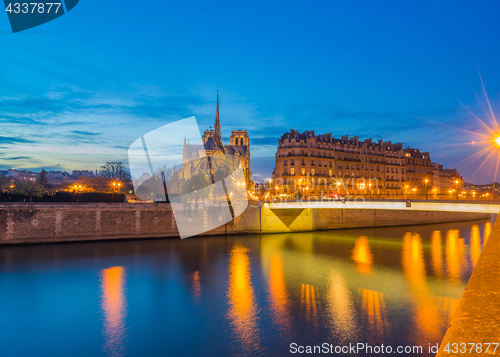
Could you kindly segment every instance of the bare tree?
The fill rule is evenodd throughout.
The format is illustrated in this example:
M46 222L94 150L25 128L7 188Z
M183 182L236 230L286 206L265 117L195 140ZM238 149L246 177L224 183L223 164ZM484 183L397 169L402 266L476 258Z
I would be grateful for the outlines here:
M130 172L122 162L106 162L106 164L102 165L99 175L103 177L107 178L111 180L124 181L130 181L131 179Z

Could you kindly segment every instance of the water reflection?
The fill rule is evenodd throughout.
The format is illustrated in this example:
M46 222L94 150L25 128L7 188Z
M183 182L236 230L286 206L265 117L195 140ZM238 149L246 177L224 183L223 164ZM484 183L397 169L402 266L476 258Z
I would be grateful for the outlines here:
M431 248L432 264L433 270L435 275L440 278L444 276L443 271L443 263L442 242L441 231L433 231L431 239Z
M303 311L304 309L306 313L306 318L314 322L317 316L318 310L318 300L319 296L318 292L318 288L313 286L309 284L302 283L300 290L300 299Z
M473 267L475 266L479 258L481 251L481 240L480 235L479 228L477 225L473 225L471 229L470 245L471 263Z
M228 315L233 328L242 349L242 353L246 355L251 355L253 351L259 350L259 333L257 323L257 308L253 288L251 282L251 268L248 248L237 244L231 251L229 260L228 273L229 277L228 282L227 296L229 304L229 308Z
M281 331L287 332L290 327L290 325L287 308L289 301L288 294L286 288L286 283L283 264L280 254L276 252L271 257L269 273L270 304L274 320L274 322L278 324Z
M491 232L491 222L486 222L485 225L484 232L483 247L485 243L486 245L487 239L488 239Z
M356 242L352 252L352 258L357 264L359 270L364 273L371 273L371 266L373 262L373 256L370 249L369 243L367 237L361 236Z
M124 295L125 267L118 266L110 268L101 271L101 304L104 314L104 333L105 341L104 352L110 356L123 356L125 353L124 341L126 328L124 319L126 312L126 304Z
M334 270L330 273L328 289L326 296L333 332L345 339L355 337L356 329L356 312L351 294L345 280L340 272Z
M192 285L193 295L196 301L198 301L201 295L201 289L200 276L199 271L195 271L192 275Z
M364 315L364 318L367 324L369 333L369 337L371 341L376 341L389 333L390 325L388 319L388 315L386 306L385 295L381 292L368 289L361 289L361 293L362 299L361 308Z
M408 233L403 237L403 249L402 258L403 266L411 291L411 299L414 305L413 323L415 324L415 329L418 333L414 335L415 343L424 344L430 340L434 340L442 333L443 325L440 313L439 299L429 288L426 275L424 256L421 235ZM434 244L437 246L440 233L433 232ZM438 262L438 248L434 246L433 257ZM437 267L438 272L441 269Z
M450 229L447 233L446 240L446 259L448 271L448 277L450 282L455 283L459 283L460 281L463 259L464 255L464 240L459 237L459 231L454 229Z

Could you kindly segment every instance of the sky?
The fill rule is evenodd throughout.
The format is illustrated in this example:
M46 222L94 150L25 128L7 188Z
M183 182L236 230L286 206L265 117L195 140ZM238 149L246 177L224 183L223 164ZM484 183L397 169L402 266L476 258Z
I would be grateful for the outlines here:
M227 144L231 130L246 129L250 136L252 173L257 181L271 176L278 139L292 128L299 131L313 130L317 133L331 133L338 138L344 135L387 140L430 152L431 159L449 168L457 168L467 182L490 183L494 178L498 153L495 148L485 150L484 140L487 130L471 112L491 127L492 119L481 84L480 73L494 113L500 115L500 43L498 32L499 2L493 1L400 1L217 1L107 1L82 0L71 12L41 26L13 34L6 14L0 16L0 169L15 168L56 170L97 169L107 161L127 161L127 148L142 135L174 121L195 115L201 132L214 123L217 87L220 92L220 115L223 138Z

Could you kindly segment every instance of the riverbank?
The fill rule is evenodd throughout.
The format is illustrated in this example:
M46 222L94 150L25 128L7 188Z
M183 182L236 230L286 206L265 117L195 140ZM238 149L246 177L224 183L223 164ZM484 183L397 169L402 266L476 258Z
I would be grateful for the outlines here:
M179 234L172 210L169 204L134 204L130 203L116 204L93 203L89 204L17 203L5 203L0 205L0 244L25 244L122 239L159 238L178 238ZM265 206L249 206L244 213L226 224L211 230L207 229L203 236L221 235L299 232L336 229L398 226L475 220L491 217L483 213L400 210L355 209L333 208L295 208L291 209L273 208ZM191 211L187 221L208 227L208 221L221 214L216 206Z
M456 312L441 344L437 357L446 356L464 356L463 343L466 347L467 355L500 355L499 343L500 337L500 292L498 288L500 284L500 262L498 258L500 254L500 224L493 227L463 294L459 301Z

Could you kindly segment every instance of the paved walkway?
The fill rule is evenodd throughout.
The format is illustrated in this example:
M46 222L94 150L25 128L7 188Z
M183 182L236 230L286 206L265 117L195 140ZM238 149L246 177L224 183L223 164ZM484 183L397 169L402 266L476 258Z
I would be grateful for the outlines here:
M500 219L497 219L464 292L460 300L454 317L441 345L437 356L479 356L500 355ZM466 348L466 353L460 353L464 347L461 343L469 344ZM449 352L443 351L449 343ZM477 344L482 344L481 349ZM491 343L487 351L488 343ZM458 344L455 348L454 343Z

